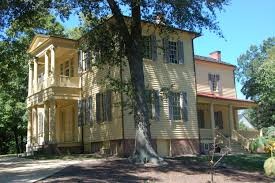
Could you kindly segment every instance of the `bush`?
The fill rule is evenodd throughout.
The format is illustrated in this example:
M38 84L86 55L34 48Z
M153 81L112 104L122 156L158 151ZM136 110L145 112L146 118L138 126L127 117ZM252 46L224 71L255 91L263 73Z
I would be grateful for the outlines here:
M275 157L271 157L267 159L264 164L264 168L266 175L271 176L275 176Z

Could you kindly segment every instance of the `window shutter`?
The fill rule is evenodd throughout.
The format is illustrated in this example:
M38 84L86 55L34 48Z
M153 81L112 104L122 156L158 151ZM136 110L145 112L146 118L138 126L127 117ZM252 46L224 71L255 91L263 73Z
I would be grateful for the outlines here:
M82 124L85 125L86 123L86 101L87 100L83 99L81 100L82 110L81 111L82 115L81 113L82 117Z
M219 111L218 114L219 128L222 129L223 129L223 122L222 115L222 111Z
M209 73L208 76L209 88L210 86L211 93L213 93L213 83L212 85L213 79L213 75Z
M92 96L89 96L88 100L89 102L89 117L90 125L92 125L93 119L93 103Z
M82 124L82 101L80 100L78 100L78 126L82 126L83 122Z
M188 108L187 93L185 92L181 92L180 97L181 102L180 100L181 112L181 116L183 121L186 122L188 121Z
M217 75L217 80L218 84L217 82L218 86L218 90L220 95L222 95L222 84L221 80L220 75Z
M169 55L169 43L168 38L164 38L163 41L163 49L164 61L165 63L169 63L170 62Z
M85 119L86 123L84 124L89 124L90 122L90 106L89 99L86 99L85 101L86 105L85 112L86 110L85 115Z
M86 70L89 70L91 63L91 52L92 51L88 50L86 56L87 56L86 61Z
M96 95L96 122L101 122L102 118L101 120L101 95L102 94L98 93Z
M183 41L178 41L177 44L177 51L179 64L183 64L184 62L184 50Z
M81 73L82 71L82 57L83 53L82 50L79 50L78 53L78 73Z
M157 44L156 35L151 35L151 46L152 52L151 50L152 55L152 59L153 61L157 61Z
M156 121L160 121L160 100L159 91L154 90L153 93L153 100L154 98L153 103L153 107L152 114L153 112L153 117Z
M112 97L112 93L109 89L106 93L106 117L107 117L106 121L112 121L112 103L111 99Z
M174 93L170 92L168 94L168 101L169 115L169 120L173 120L173 105L172 107L173 103L173 94Z

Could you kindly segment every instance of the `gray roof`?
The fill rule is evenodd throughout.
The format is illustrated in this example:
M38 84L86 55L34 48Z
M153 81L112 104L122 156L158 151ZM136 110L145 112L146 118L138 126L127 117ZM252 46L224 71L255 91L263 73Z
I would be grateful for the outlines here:
M197 55L195 55L195 59L206 61L213 62L218 64L229 65L227 66L237 67L235 65L227 63L228 62L223 61L219 61L210 57L201 56Z

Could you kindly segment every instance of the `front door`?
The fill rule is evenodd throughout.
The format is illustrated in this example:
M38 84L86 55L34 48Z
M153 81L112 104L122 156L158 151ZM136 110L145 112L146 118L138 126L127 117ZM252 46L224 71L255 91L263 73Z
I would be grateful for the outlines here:
M74 122L73 113L73 106L68 106L61 109L61 130L60 128L61 139L60 137L61 142L73 142L74 136L74 125L73 120Z

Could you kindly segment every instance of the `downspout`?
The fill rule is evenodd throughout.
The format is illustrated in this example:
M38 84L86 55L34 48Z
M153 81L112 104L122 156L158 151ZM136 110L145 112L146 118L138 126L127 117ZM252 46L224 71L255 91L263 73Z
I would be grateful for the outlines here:
M196 37L192 38L192 48L193 64L194 73L195 83L195 88L196 104L196 117L197 115L197 107L198 103L197 92L197 87L196 72L195 61L194 46L194 39L200 36L194 36ZM201 140L200 127L198 121L198 117L197 120L198 130L199 150L200 155L202 151L201 146Z

